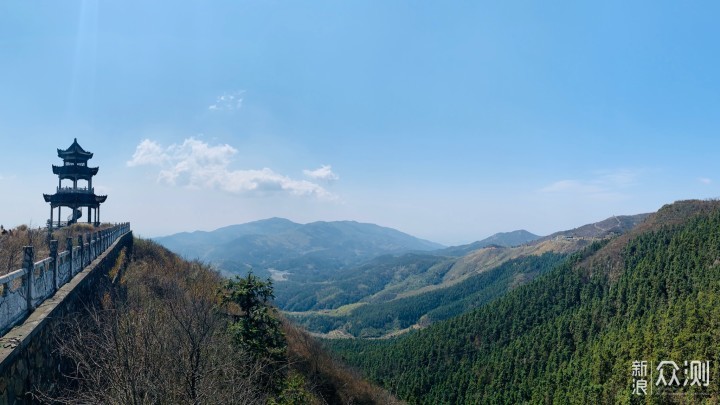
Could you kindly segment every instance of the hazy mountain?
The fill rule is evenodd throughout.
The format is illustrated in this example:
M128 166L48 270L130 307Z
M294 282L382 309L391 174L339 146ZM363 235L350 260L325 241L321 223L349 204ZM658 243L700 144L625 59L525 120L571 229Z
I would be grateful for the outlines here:
M234 263L228 267L251 266L256 268L298 271L332 270L357 264L383 254L393 254L411 251L429 251L439 249L442 245L417 238L396 230L376 225L351 221L315 222L302 225L280 217L225 227L209 232L182 233L154 239L159 243L184 256L217 263Z
M212 231L204 231L184 232L162 237L154 238L154 240L171 250L187 258L196 259L207 260L212 257L219 247L240 237L250 235L272 235L291 231L302 225L282 218L271 218L243 224L226 226Z
M437 254L448 256L463 256L475 250L486 247L496 245L494 246L509 247L518 246L538 239L542 237L525 230L517 230L510 232L505 232L497 233L483 240L464 245L450 247L436 251Z

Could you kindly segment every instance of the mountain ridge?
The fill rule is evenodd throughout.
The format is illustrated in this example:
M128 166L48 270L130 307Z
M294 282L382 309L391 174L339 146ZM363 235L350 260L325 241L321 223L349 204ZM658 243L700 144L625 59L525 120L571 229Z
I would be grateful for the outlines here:
M522 229L508 232L499 232L494 234L489 237L469 244L454 246L436 251L437 254L449 256L463 256L475 250L494 245L505 247L512 247L528 243L541 238L541 236L532 233L526 230Z
M322 282L306 284L277 283L277 304L289 315L313 332L328 333L324 336L387 337L426 327L433 322L486 303L532 280L549 269L552 262L588 247L593 243L610 241L645 220L646 216L642 214L635 216L625 216L619 220L615 217L569 230L556 232L556 236L512 247L505 247L493 244L477 249L469 248L470 252L460 257L424 254L378 257L360 266L333 274ZM578 236L577 229L586 229ZM611 226L620 222L625 226Z
M183 256L221 264L227 262L265 269L304 271L318 268L344 268L383 254L392 254L410 251L430 251L444 248L444 246L427 240L421 239L394 229L373 224L350 221L318 221L305 224L299 224L286 219L276 217L247 223L227 226L211 231L186 232L155 238L154 240Z

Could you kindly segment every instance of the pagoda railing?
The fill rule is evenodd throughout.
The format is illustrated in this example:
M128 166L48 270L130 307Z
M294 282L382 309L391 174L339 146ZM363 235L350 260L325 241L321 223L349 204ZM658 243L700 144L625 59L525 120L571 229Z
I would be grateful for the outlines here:
M22 321L36 308L104 252L113 245L115 241L130 231L130 223L122 223L113 227L86 234L85 238L81 235L77 237L77 245L73 247L73 239L68 237L65 242L65 250L58 253L58 241L53 239L50 243L50 257L34 263L34 251L32 246L24 246L23 264L22 268L0 277L0 336Z
M59 193L90 193L90 194L94 193L94 186L93 188L89 188L85 187L86 188L60 187L56 187L56 191Z
M71 221L53 221L47 220L47 227L58 228L59 228L67 226L71 224Z

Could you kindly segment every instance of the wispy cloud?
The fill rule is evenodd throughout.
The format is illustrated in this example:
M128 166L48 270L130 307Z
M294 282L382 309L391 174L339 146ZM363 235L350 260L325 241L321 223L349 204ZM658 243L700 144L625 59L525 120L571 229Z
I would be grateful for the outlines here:
M308 177L317 180L331 181L338 180L339 176L332 171L331 165L323 165L319 168L314 170L303 170L303 174Z
M620 170L614 170L598 171L594 173L592 177L585 179L565 179L554 182L539 190L544 193L571 194L577 196L583 196L598 200L619 200L627 197L626 191L635 185L642 171L638 170L633 170L624 169Z
M709 178L699 178L698 180L703 184L704 184L708 185L712 183L712 180Z
M126 163L131 167L147 165L160 167L158 181L168 184L196 188L217 189L236 194L263 194L282 192L300 196L312 196L326 200L333 200L337 197L320 185L310 181L294 179L267 168L246 170L234 170L230 168L233 156L237 153L236 149L227 144L219 145L212 145L191 137L181 143L164 147L154 141L147 139L139 143L131 160Z
M242 95L245 91L234 91L236 92L225 93L222 95L217 97L214 103L208 106L208 110L213 111L235 111L241 109L243 101Z

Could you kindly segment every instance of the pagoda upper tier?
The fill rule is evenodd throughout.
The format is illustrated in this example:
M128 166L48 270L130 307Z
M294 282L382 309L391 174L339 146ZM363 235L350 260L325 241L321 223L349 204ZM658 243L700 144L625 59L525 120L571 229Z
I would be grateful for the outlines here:
M65 150L57 149L58 156L64 161L66 165L69 163L77 164L78 163L84 163L86 166L87 161L93 157L93 153L84 150L78 143L76 137L73 143Z

